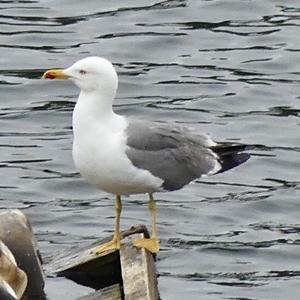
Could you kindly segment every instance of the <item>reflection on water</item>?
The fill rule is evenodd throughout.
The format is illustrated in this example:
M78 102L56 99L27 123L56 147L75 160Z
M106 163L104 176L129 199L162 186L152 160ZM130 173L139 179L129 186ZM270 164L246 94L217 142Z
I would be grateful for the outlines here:
M30 216L43 254L47 256L75 244L93 240L112 231L113 205L110 196L87 185L75 170L71 156L72 141L71 116L78 91L71 83L55 81L49 83L40 79L47 68L67 66L88 55L99 55L109 58L115 65L119 74L119 89L114 109L119 113L147 119L177 122L190 125L209 132L214 139L256 145L251 159L244 165L230 172L199 180L178 192L157 195L159 211L158 224L162 245L157 264L162 299L259 299L298 299L300 274L299 253L299 160L300 142L298 133L299 123L299 68L298 64L300 12L298 1L214 1L179 0L101 1L92 0L83 5L80 1L0 1L0 85L1 91L0 126L1 208L21 208ZM139 195L125 199L122 228L149 221L145 196ZM73 299L90 291L65 280L47 279L47 292L49 299Z

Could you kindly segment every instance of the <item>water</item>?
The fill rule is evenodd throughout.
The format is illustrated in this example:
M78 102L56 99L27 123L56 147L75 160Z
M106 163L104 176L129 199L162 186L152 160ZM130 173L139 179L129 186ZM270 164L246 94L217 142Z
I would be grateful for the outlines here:
M48 68L68 66L79 59L91 55L105 56L114 63L119 73L119 90L114 109L119 113L154 120L170 120L202 128L218 141L231 141L263 145L246 164L232 171L198 181L177 192L156 195L158 206L158 225L162 248L158 256L159 287L162 299L245 299L249 300L284 299L295 300L299 298L300 269L299 160L300 73L299 68L300 34L300 1L285 0L220 1L180 0L85 1L17 1L2 0L0 8L0 124L1 208L20 208L30 217L43 255L49 255L75 244L90 241L111 233L114 215L112 197L89 186L76 172L71 157L72 132L71 127L71 115L78 91L71 83L40 80L42 72ZM124 198L123 229L135 224L149 222L145 195ZM49 299L71 300L90 291L66 280L48 278L46 289Z

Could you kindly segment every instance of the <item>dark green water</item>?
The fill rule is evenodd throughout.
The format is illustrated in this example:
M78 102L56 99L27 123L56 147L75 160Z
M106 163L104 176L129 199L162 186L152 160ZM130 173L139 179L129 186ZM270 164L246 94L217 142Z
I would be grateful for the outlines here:
M300 43L300 2L291 0L205 1L198 0L156 1L152 0L98 1L12 1L0 1L0 124L1 208L20 208L30 217L42 254L49 255L75 244L94 240L113 231L113 197L91 187L76 173L71 156L72 139L71 116L78 91L71 83L40 80L42 72L48 68L68 66L80 58L92 55L104 56L114 63L119 73L119 89L114 109L119 113L154 120L170 120L198 127L208 132L218 141L232 141L263 145L245 165L226 173L200 180L177 192L156 195L158 206L158 226L163 250L158 254L159 285L162 299L217 300L221 299L250 300L299 299L300 269L300 154L300 83L299 59ZM135 224L149 222L145 195L124 198L123 229ZM46 289L49 299L71 300L90 291L66 280L48 278Z

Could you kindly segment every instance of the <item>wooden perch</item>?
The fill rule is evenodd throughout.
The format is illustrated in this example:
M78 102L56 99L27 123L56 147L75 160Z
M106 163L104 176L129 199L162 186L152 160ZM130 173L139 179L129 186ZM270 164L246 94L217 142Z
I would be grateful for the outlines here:
M145 226L140 225L123 232L122 233L122 243L120 251L109 251L96 255L91 253L92 249L110 240L112 236L87 246L74 247L56 257L44 267L48 275L57 276L64 276L78 283L92 287L98 291L87 296L79 298L81 300L97 300L95 299L119 300L123 299L128 300L136 300L140 299L147 300L159 300L154 260L152 254L144 249L137 249L132 244L132 239L136 239L142 236L149 237L148 231Z
M134 300L138 299L149 300L155 300L159 299L157 286L157 282L155 265L153 257L151 253L143 248L139 249L133 246L132 241L133 240L144 237L142 233L130 235L126 238L123 243L120 250L120 255L124 294L125 296L125 300Z

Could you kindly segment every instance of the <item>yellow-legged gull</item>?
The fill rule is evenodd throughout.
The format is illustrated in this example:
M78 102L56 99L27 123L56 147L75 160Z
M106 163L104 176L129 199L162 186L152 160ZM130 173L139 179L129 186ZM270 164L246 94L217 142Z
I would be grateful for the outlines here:
M73 158L76 166L86 180L106 192L116 195L116 206L115 231L113 240L95 250L97 253L112 249L120 249L120 216L122 207L121 200L121 195L149 193L149 208L151 215L152 231L150 239L141 239L134 242L135 246L144 247L153 252L159 252L159 244L156 227L156 206L153 196L154 192L177 190L192 181L204 175L210 175L222 172L232 168L244 162L249 158L249 154L240 152L245 150L247 146L239 145L217 144L206 134L190 128L173 124L132 119L116 114L113 110L112 104L117 90L118 82L117 74L112 64L106 59L99 57L87 57L77 62L67 69L55 69L46 71L42 77L49 79L70 79L81 89L80 94L73 113L73 129L74 133L73 150Z

